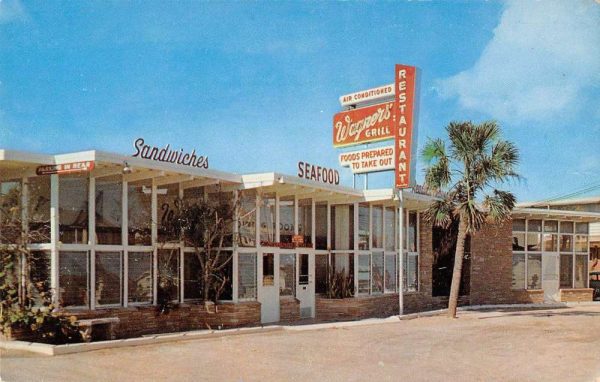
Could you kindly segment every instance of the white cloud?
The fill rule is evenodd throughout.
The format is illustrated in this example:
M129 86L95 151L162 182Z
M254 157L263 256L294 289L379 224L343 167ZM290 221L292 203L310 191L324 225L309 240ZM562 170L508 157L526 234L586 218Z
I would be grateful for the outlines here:
M600 85L600 5L592 1L508 1L492 38L474 66L449 78L440 80L437 85L439 93L445 98L457 97L461 107L489 114L493 118L509 120L548 120L563 112L567 112L581 102L585 89Z
M22 21L27 19L27 14L20 0L0 0L0 24L5 24L17 21Z

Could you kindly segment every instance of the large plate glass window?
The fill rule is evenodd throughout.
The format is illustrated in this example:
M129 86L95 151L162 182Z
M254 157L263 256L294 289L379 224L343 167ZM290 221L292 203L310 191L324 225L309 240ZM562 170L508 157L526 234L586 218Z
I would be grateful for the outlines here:
M304 245L308 245L312 244L312 199L301 199L298 203L298 234L302 236L304 241Z
M280 254L279 275L279 280L280 296L295 296L296 280L296 273L295 254Z
M383 274L384 268L384 252L372 252L372 280L371 293L382 293L384 289L384 278Z
M371 269L370 258L370 254L358 254L358 294L369 294L370 292Z
M370 230L370 209L369 205L365 203L361 203L359 206L359 228L358 234L359 238L359 242L358 244L359 250L369 250Z
M385 254L385 274L384 278L385 282L385 292L397 292L397 258L396 254Z
M202 296L202 271L199 256L203 256L203 253L189 252L184 252L184 300L199 300Z
M354 205L336 205L331 207L331 223L332 245L332 250L349 250L354 248Z
M20 241L22 229L21 222L21 181L6 181L0 182L0 243L16 243Z
M105 305L121 305L122 301L122 257L121 252L97 252L95 254L95 294L96 304L100 306Z
M141 181L128 183L128 245L147 246L151 245L151 234L152 214L151 210L152 198L151 194L152 189L150 180L143 180Z
M132 304L147 304L152 302L153 298L153 252L128 252L128 302Z
M179 242L179 232L174 229L173 224L173 220L174 218L180 203L179 196L179 184L177 183L165 185L157 187L157 205L158 209L157 213L158 223L158 242Z
M95 230L96 230L97 244L117 245L121 245L122 205L122 197L123 191L120 176L118 178L114 177L100 178L96 179L95 190L95 209L96 217L95 221L96 225Z
M50 180L50 176L39 176L32 178L28 178L28 206L30 238L32 243L50 243L50 195L51 191Z
M337 253L331 255L331 271L333 272L332 276L334 279L336 284L336 288L340 288L343 292L344 295L354 293L354 255L351 253Z
M386 207L384 211L385 213L385 251L394 251L395 249L396 228L395 207Z
M159 304L164 302L175 301L179 300L179 285L180 275L179 270L180 262L179 249L158 249L158 288L157 292Z
M280 236L280 242L285 243L291 243L294 232L294 197L282 197L279 202L280 220L279 232Z
M88 225L89 181L87 174L76 176L59 176L59 241L66 244L88 244Z
M275 222L276 224L275 215L275 196L272 194L264 194L261 199L260 212L260 238L261 242L267 244L275 242Z
M239 209L239 245L243 247L252 247L256 246L256 190L244 190L239 193L240 202Z
M327 250L327 234L328 230L327 211L327 203L317 203L315 207L315 232L316 236L315 239L315 249Z
M27 286L27 290L28 294L33 301L35 306L40 306L49 301L51 294L50 276L51 274L50 259L51 257L50 252L40 251L32 251L31 253L29 265L28 269L29 273L29 283Z
M87 251L75 252L77 251L59 251L59 296L62 307L89 307L89 266L88 262L89 258Z
M256 299L257 295L257 257L256 253L238 253L238 298L241 300L251 300Z
M328 260L328 254L315 254L315 293L325 295L328 291L328 267L329 269Z
M372 228L373 232L372 247L375 248L383 248L384 245L383 240L383 206L372 206Z

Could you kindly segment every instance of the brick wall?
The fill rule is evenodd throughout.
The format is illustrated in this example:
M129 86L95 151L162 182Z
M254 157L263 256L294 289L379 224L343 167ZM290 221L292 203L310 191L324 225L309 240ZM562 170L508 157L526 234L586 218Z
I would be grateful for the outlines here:
M336 321L353 320L376 317L386 317L398 314L399 309L398 300L398 294L385 294L381 295L369 296L341 299L331 299L316 297L315 308L315 319L321 321Z
M298 299L291 297L280 298L280 322L291 322L296 321L300 319L300 302Z
M536 303L534 304L544 303L544 291L540 289L535 290L512 290L512 300L510 303L521 304ZM511 271L511 278L512 276L512 269Z
M559 298L561 302L586 302L593 301L593 288L579 288L577 289L560 289L560 293Z
M489 222L484 225L481 230L473 234L471 242L471 270L470 301L472 305L515 303L515 296L511 290L512 280L512 221L507 221L501 224Z

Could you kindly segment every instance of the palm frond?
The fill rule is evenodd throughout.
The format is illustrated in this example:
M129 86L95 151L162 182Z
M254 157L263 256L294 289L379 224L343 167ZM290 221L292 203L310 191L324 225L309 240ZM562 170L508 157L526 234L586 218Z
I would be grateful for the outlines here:
M493 195L486 195L483 201L483 205L488 211L488 216L496 222L500 222L504 221L510 217L511 212L514 207L516 203L516 198L511 192L496 190L495 188L493 191Z
M448 228L452 222L454 211L455 206L451 199L448 198L440 200L437 200L432 203L424 213L424 219L435 226L444 228Z

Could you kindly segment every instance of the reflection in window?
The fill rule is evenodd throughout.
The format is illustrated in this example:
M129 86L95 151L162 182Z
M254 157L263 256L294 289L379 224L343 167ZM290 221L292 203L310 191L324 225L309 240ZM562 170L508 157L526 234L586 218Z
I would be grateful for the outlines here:
M50 176L40 176L32 178L28 178L28 191L29 195L28 199L29 229L32 243L50 243L50 195L51 191L50 180Z
M560 247L560 251L571 252L573 249L573 235L565 235L561 234Z
M512 263L512 289L525 289L525 254L513 254Z
M295 254L280 254L279 275L279 280L280 296L295 296L295 283L296 275Z
M589 227L588 223L576 223L576 233L581 234L588 234L589 232Z
M575 252L587 252L588 250L588 236L584 235L576 235L575 238Z
M526 229L525 224L525 219L513 219L512 222L512 230L515 231L525 232Z
M372 284L371 293L382 293L384 286L383 270L384 264L384 252L372 252Z
M337 250L344 250L353 249L354 243L354 205L336 205L331 207L331 215L332 249Z
M541 243L542 235L540 234L532 233L528 233L527 236L527 250L530 251L541 251L542 247Z
M575 255L575 279L574 288L588 288L588 259L587 255Z
M326 294L328 287L328 255L324 254L315 254L315 294Z
M525 249L525 233L513 232L513 242L512 247L513 251L524 251Z
M337 253L331 255L331 269L334 275L339 282L345 282L349 286L351 290L349 292L353 295L354 277L354 255L350 253Z
M89 184L87 176L59 176L59 239L62 243L77 244L88 244L88 198L89 194L88 189Z
M238 298L241 300L251 300L257 298L257 289L256 260L257 258L256 253L240 253L238 256Z
M527 257L528 260L527 265L527 289L541 289L541 282L542 254L528 254Z
M299 284L302 285L308 285L309 283L309 255L307 254L300 254L299 257Z
M369 294L370 292L371 267L370 260L370 256L367 254L358 254L358 277L357 275L358 282L358 294Z
M573 255L569 254L560 254L560 288L573 288Z
M573 233L573 222L560 222L560 229L561 233Z
M408 252L417 252L417 212L411 211L408 216L408 231L407 235L408 241Z
M262 257L263 265L263 286L274 286L274 254L270 253L264 253Z
M133 304L144 303L151 303L153 300L153 252L128 252L128 302Z
M179 249L158 249L158 300L159 302L175 301L179 300L179 282L180 278L179 271Z
M254 247L256 244L256 190L244 190L239 193L240 202L239 207L239 245L243 247Z
M260 212L260 238L261 242L275 242L275 196L271 194L264 194L261 199Z
M280 219L280 225L279 230L280 238L280 242L285 243L291 243L294 232L294 197L285 197L280 199L279 203Z
M317 203L315 207L315 232L316 236L315 241L316 249L327 249L327 234L328 230L327 213L327 203Z
M232 300L233 296L233 259L232 261L233 251L221 251L218 257L217 266L219 268L217 272L218 276L218 280L223 283L223 288L219 292L218 300Z
M397 265L396 258L397 258L395 254L385 254L385 275L384 279L385 283L385 292L395 292L397 288Z
M95 292L96 304L101 305L121 305L122 277L122 259L121 252L96 252L95 257Z
M142 181L128 183L128 245L151 245L151 225L152 221L151 204L151 180L146 180Z
M312 199L300 199L298 205L299 203L298 212L298 234L302 236L305 244L312 244L312 237L311 239L312 232Z
M373 232L372 247L375 248L383 248L383 208L380 206L372 206L372 228Z
M528 223L528 232L542 232L542 221L540 220L529 220Z
M391 251L395 250L396 225L395 222L395 209L392 207L388 207L384 209L385 215L385 248L387 251Z
M88 306L89 302L89 294L88 287L89 283L88 270L88 252L79 252L59 251L59 271L60 295L61 305L64 307L72 307L70 306L81 307Z
M179 232L173 229L173 220L180 203L179 198L179 185L176 183L163 186L157 187L157 200L158 238L158 242L175 242L179 241Z
M543 235L544 243L544 251L549 252L554 252L558 251L557 247L558 235L556 234L545 234Z
M370 209L368 204L362 203L359 206L359 232L358 230L359 241L358 246L360 250L369 250L370 226Z
M418 291L418 255L413 253L409 254L405 253L404 255L405 263L405 272L404 279L405 291Z
M27 291L30 298L32 299L35 306L40 306L49 301L51 289L50 280L50 259L51 257L50 252L38 251L32 251L29 264L29 283L27 286Z
M234 225L233 217L233 206L234 196L233 192L209 192L207 195L207 202L214 207L219 206L219 209L223 211L227 211L228 216L223 218L228 222L225 226L222 247L229 247L233 246L233 223Z
M122 183L120 179L96 178L95 192L96 232L97 244L117 245L121 245L122 203Z
M184 300L197 300L201 298L202 288L202 274L200 261L196 253L186 252L184 255Z
M0 183L0 243L17 243L21 237L22 226L21 225L21 181L5 181Z

